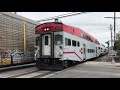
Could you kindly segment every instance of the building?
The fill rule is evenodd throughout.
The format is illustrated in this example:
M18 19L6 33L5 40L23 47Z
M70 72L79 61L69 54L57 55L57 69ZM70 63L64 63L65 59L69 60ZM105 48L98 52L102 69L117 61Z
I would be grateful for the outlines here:
M0 12L0 53L3 52L5 52L7 50L14 51L12 50L17 50L22 52L26 51L27 52L34 52L34 29L38 24L39 26L39 23L29 19L21 16L14 13L8 12ZM0 56L1 58L1 53Z

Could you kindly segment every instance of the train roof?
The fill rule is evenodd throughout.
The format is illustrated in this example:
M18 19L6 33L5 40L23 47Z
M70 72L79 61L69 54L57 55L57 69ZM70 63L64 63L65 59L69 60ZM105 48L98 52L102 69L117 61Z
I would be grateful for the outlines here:
M41 24L37 26L36 25L36 30L41 28L42 29L44 27L49 27L50 25L54 27L58 26L61 27L61 31L64 31L72 34L82 38L85 39L90 40L88 41L94 42L98 44L100 44L98 40L91 35L86 32L83 30L79 28L68 25L66 25L60 22L48 22L46 23ZM44 30L42 31L41 29L41 32L44 32ZM52 30L53 32L57 30Z
M35 27L36 28L42 26L40 25L49 24L64 24L61 22L45 22L47 23L43 23Z

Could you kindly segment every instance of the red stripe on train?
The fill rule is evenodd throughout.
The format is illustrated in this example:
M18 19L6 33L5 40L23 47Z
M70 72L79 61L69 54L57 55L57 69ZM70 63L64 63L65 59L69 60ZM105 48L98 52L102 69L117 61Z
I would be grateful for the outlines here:
M80 56L74 52L63 52L63 54L76 54L78 57L79 58L82 60Z

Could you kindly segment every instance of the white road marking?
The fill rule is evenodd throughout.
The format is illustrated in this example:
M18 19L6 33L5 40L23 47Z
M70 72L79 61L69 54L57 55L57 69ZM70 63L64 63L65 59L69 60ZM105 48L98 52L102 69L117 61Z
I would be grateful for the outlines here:
M22 75L14 78L32 78L39 75L43 75L42 74L50 72L51 71L40 71L32 73L31 73L24 75Z
M47 75L39 78L47 78L52 76L56 74L51 74Z
M35 73L31 73L26 75L23 75L15 78L31 78L42 74L44 73L36 72Z

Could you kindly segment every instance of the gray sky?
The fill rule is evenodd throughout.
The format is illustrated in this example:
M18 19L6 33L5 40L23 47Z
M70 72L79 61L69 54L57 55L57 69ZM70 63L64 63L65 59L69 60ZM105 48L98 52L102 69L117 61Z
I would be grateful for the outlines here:
M91 35L98 39L100 42L106 45L105 42L111 39L110 36L110 31L108 27L110 26L110 24L114 25L113 19L108 19L103 17L113 17L113 12L89 12L84 14L78 15L77 15L65 18L60 19L60 21L61 21L65 24L80 28L87 32ZM29 18L33 20L38 20L46 18L55 16L63 14L69 13L71 12L17 12L17 14L18 14L25 17ZM120 31L120 21L118 18L116 21L117 26L116 24L116 32ZM117 12L117 15L115 16L120 17L120 12Z

